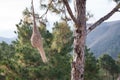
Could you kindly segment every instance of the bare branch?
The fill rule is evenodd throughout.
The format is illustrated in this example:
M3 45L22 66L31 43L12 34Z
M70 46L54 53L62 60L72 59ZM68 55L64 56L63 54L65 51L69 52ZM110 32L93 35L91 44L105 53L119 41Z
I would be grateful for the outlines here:
M71 9L67 0L63 0L63 2L65 5L70 16L75 23L77 22L76 19L73 14Z
M35 16L34 9L33 0L31 2L32 6L32 10L33 20L33 24L36 29L36 27Z
M116 7L111 10L108 14L101 18L88 28L87 33L88 34L90 32L103 22L109 18L116 12L117 12L120 7L120 2Z
M46 15L51 5L53 0L51 0L49 4L48 3L48 7L44 14L40 17L38 18L40 19Z

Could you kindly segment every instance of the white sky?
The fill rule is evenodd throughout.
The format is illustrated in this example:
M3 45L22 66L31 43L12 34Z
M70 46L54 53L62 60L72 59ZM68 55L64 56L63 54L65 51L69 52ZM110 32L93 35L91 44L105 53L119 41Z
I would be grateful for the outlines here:
M32 0L0 0L0 11L1 9L0 14L0 36L5 37L14 37L15 35L13 31L17 30L16 29L16 28L15 24L19 23L19 22L22 17L22 13L23 11L26 7L30 7L31 3L30 1ZM88 22L93 22L97 20L101 17L109 12L115 5L115 3L109 0L88 0L87 3L87 10L93 14L95 16ZM120 13L117 13L113 15L108 21L110 21L119 20L120 18ZM34 0L35 2L35 6L36 4L38 8L39 7L37 3L40 1L38 0Z

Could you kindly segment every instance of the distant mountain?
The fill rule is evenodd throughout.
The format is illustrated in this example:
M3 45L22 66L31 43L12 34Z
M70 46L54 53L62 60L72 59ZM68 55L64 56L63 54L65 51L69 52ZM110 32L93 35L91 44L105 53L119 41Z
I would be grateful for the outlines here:
M120 52L120 20L118 21L106 22L101 24L101 25L96 28L91 32L88 34L86 43L87 45L95 55L97 57L101 55L102 54L107 53L113 57L114 58L118 57L117 56ZM16 37L12 38L8 38L0 37L0 43L3 41L7 42L9 45L14 39L15 41Z
M113 21L111 22L106 22L102 24L95 29L89 34L88 34L86 43L93 53L95 53L96 58L97 57L104 53L106 53L110 55L114 58L116 58L119 53L120 53L120 21Z
M9 44L14 40L16 39L16 37L10 38L8 38L0 37L0 43L4 41L5 42Z

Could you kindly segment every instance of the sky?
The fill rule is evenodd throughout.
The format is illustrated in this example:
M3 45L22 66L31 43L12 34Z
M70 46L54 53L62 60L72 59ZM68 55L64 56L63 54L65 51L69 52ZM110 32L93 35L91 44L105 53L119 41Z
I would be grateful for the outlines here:
M14 33L15 29L16 31L16 26L15 26L18 22L19 24L20 19L22 19L22 14L23 10L27 7L30 8L31 2L31 0L0 0L0 11L1 9L0 14L0 37L7 37L5 38L15 37L16 35ZM108 12L112 10L116 4L110 0L87 0L87 11L88 11L94 15L93 18L92 18L87 22L92 22L92 23L99 19L101 17L108 13ZM120 13L116 13L108 20L106 21L110 21L119 20L120 18ZM37 12L39 10L37 10L39 7L39 0L34 0L35 8Z

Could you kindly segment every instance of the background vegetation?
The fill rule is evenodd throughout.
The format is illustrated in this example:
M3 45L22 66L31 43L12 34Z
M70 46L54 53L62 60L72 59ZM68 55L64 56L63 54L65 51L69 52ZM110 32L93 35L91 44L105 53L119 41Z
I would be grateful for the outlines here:
M72 38L73 33L70 29L70 26L64 21L54 23L54 27L52 31L53 32L50 32L47 30L45 25L41 24L39 25L39 29L42 35L44 43L44 48L46 53L49 60L49 62L48 64L44 64L42 61L40 56L37 50L31 46L30 39L32 31L32 23L26 22L28 21L21 20L19 24L16 25L17 29L18 30L14 32L18 35L18 39L17 39L10 44L8 44L4 42L0 43L0 80L70 80L71 67L72 55L72 46L73 36ZM119 68L120 64L119 60L116 60L112 59L112 57L106 54L105 54L101 56L97 59L96 58L90 51L90 49L87 49L87 46L85 52L86 52L85 57L85 80L115 80L118 76L119 72ZM28 14L24 14L23 16L27 15ZM120 59L120 57L117 58Z
M4 42L0 43L0 80L70 80L71 67L73 46L72 44L73 38L73 33L70 27L66 21L70 19L65 18L67 17L63 15L60 22L55 22L53 26L52 32L48 31L44 22L38 25L39 29L40 32L43 38L44 48L49 62L46 64L43 63L39 54L37 50L31 46L30 39L32 32L32 28L31 17L28 9L24 9L26 10L23 13L24 19L20 20L20 23L16 24L17 29L18 30L14 32L18 35L18 38L10 44L8 44ZM86 46L85 53L85 76L84 74L85 80L116 80L120 72L120 56L119 54L118 59L114 59L110 56L108 54L104 54L97 58L96 58L90 50ZM57 10L57 7L52 6L51 11L59 13L61 12ZM61 3L60 1L59 5Z

